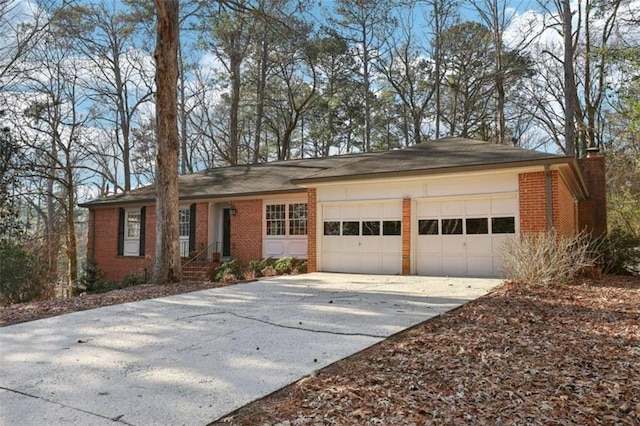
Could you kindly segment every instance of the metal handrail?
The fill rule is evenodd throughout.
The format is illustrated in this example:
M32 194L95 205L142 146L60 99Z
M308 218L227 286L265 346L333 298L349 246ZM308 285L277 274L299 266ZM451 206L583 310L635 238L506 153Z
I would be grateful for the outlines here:
M183 268L199 258L201 258L202 254L206 252L207 254L207 261L211 256L209 255L213 252L209 251L214 247L218 247L217 246L218 243L214 242L208 246L198 252L193 256L191 257L184 263L182 265Z

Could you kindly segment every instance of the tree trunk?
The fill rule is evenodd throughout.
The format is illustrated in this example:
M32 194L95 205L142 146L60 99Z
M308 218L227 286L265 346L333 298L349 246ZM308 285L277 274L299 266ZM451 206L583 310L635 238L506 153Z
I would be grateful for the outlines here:
M157 130L156 183L157 196L156 207L156 250L152 281L156 283L179 282L182 278L181 262L179 247L178 216L178 161L179 145L177 115L177 81L178 77L177 54L179 39L179 0L155 0L157 15L157 42L154 55L156 64L156 114Z
M575 141L576 137L575 128L576 107L577 91L575 82L574 55L571 6L569 0L562 0L561 7L563 27L564 47L563 69L564 73L564 89L565 111L565 123L564 127L565 139L565 151L568 156L576 156Z

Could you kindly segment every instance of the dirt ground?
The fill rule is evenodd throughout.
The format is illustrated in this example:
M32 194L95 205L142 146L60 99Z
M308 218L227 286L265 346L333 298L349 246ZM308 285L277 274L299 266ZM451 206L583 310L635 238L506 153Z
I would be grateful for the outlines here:
M640 277L607 277L597 280L584 280L573 285L544 287L506 284L484 297L396 335L366 350L334 364L271 395L242 408L213 424L254 425L385 425L459 424L524 425L640 425ZM0 307L0 327L80 310L216 287L220 283L182 283L168 286L143 285L104 294Z

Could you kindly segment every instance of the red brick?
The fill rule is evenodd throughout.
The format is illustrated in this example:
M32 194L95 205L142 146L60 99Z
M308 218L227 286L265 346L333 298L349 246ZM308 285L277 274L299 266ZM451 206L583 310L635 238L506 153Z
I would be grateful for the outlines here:
M262 242L263 232L262 228L263 222L263 204L261 199L234 201L233 206L236 210L236 215L231 217L231 257L245 263L251 260L262 258Z
M307 260L307 268L308 272L317 272L317 191L314 187L307 189L307 198L308 208L307 215L308 237Z

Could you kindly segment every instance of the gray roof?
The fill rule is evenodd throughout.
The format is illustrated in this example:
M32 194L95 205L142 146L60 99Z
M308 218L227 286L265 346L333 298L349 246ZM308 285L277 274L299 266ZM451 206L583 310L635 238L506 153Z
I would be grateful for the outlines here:
M480 141L461 138L444 138L439 140L429 141L404 149L382 152L376 156L364 157L360 161L347 165L343 165L314 173L303 178L294 180L295 183L306 183L364 178L374 175L378 177L386 176L439 173L477 169L500 168L518 166L529 164L554 163L567 163L571 158L563 156Z
M313 159L302 159L252 165L221 167L179 177L180 200L189 200L223 198L263 194L306 191L300 185L318 182L393 176L440 173L478 169L512 167L536 164L568 163L572 158L462 138L444 138L433 141L429 141L404 149L373 153L355 154ZM80 205L84 207L103 205L155 202L155 186L151 185L130 191L93 200Z

